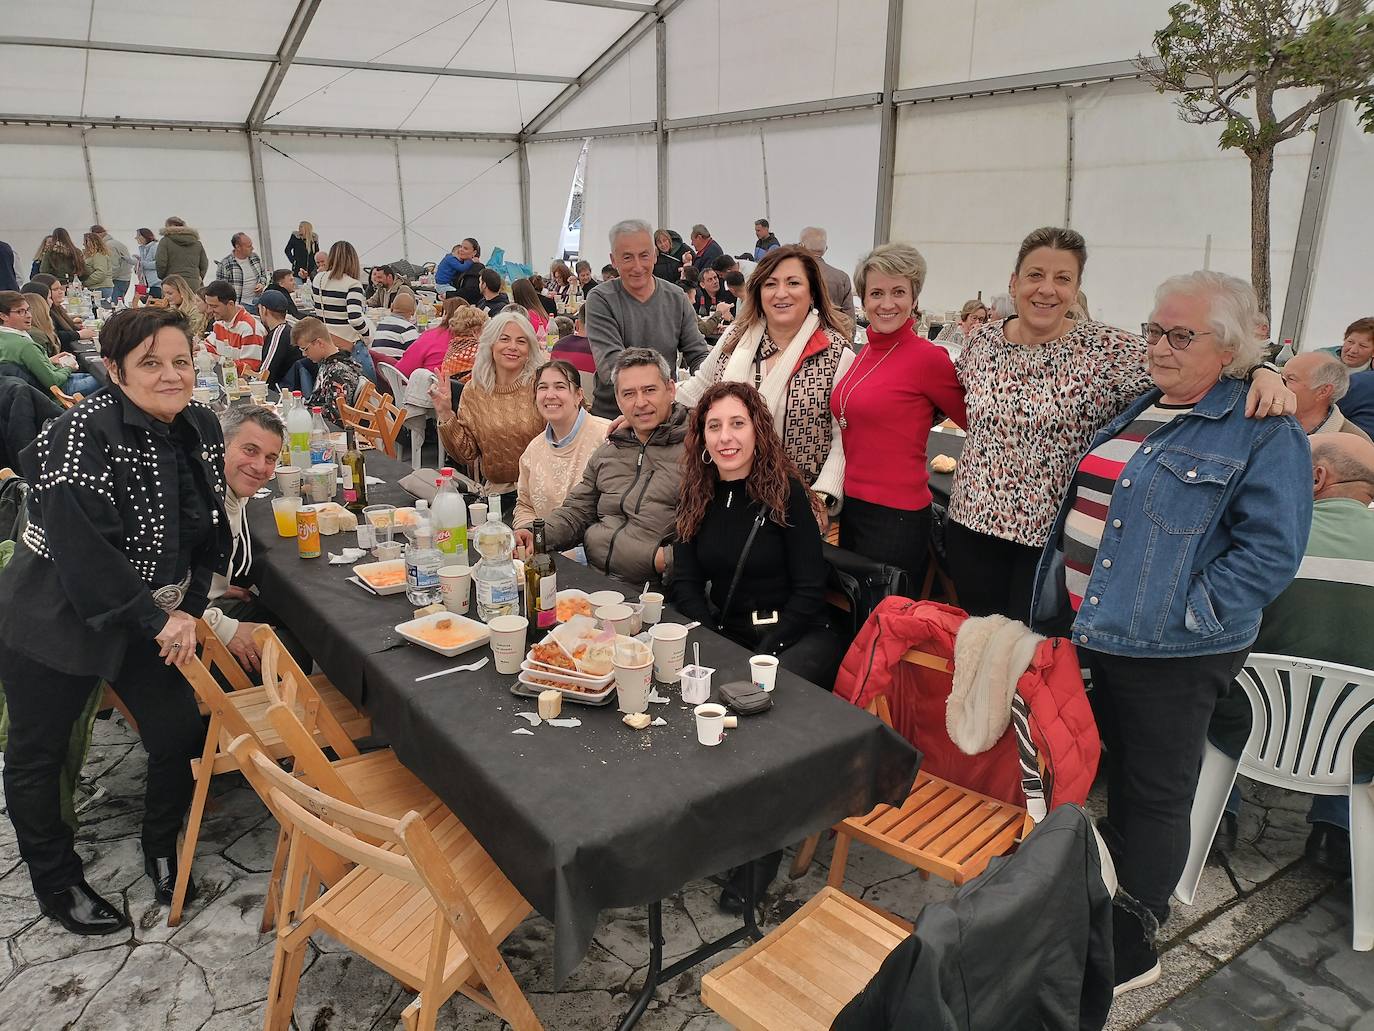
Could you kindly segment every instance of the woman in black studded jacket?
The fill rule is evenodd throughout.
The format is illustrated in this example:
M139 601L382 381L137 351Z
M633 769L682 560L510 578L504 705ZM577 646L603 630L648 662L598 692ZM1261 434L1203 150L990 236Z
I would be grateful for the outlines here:
M149 757L142 839L146 867L160 902L169 903L176 876L176 839L193 791L189 761L201 752L205 733L193 693L177 668L194 655L196 621L206 606L211 577L229 551L230 533L223 507L223 440L217 420L207 407L190 401L195 376L188 328L179 312L148 308L116 312L101 333L101 350L112 382L51 422L20 458L30 483L29 524L0 583L0 678L6 691L10 723L3 778L8 811L42 911L76 934L105 934L126 926L125 916L86 884L71 830L59 813L59 773L74 722L101 680L111 683L135 719Z

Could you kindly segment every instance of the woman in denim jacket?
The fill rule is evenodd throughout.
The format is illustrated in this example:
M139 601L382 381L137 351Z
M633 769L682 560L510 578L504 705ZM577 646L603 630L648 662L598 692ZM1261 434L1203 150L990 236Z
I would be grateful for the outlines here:
M1158 290L1151 320L1144 328L1153 388L1102 429L1078 464L1039 565L1033 607L1036 623L1049 627L1072 620L1071 637L1092 676L1094 706L1107 755L1109 798L1104 836L1117 864L1120 888L1114 911L1117 993L1150 984L1160 976L1153 935L1169 913L1169 898L1187 858L1190 814L1208 722L1218 697L1228 689L1257 635L1262 609L1291 581L1300 563L1311 523L1311 456L1305 434L1293 418L1246 419L1246 375L1260 360L1255 292L1241 280L1219 273L1197 272L1168 279Z

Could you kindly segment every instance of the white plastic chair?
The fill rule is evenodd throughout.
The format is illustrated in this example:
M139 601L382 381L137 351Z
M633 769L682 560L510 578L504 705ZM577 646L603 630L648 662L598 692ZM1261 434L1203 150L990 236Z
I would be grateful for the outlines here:
M407 409L408 415L406 423L410 436L412 470L420 469L422 462L422 451L426 425L433 414L432 410L428 413L415 414L406 405L407 390L410 380L398 368L388 363L380 363L376 366L397 404Z
M1187 863L1174 894L1183 904L1191 904L1237 773L1270 785L1309 794L1344 795L1350 798L1350 835L1354 929L1353 947L1357 952L1374 949L1374 787L1352 781L1352 753L1359 736L1374 723L1374 671L1271 654L1251 654L1237 679L1252 707L1252 727L1240 759L1232 759L1208 741L1191 815L1191 842Z

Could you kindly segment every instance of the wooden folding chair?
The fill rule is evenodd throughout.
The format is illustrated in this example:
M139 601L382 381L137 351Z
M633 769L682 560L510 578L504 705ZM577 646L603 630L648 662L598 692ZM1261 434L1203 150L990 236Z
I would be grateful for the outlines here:
M406 412L396 405L391 395L378 392L370 381L364 381L357 398L350 404L340 391L337 405L340 423L346 428L352 428L357 436L366 440L392 458L397 458L396 442L406 421Z
M532 910L454 814L437 802L396 819L335 799L284 772L245 735L231 743L230 752L288 833L290 846L264 1025L267 1031L288 1031L308 941L318 931L330 936L419 993L401 1015L407 1031L431 1031L443 1003L458 991L509 1023L517 1031L543 1031L540 1023L496 947ZM354 867L336 880L335 874L349 863Z
M71 395L64 393L59 386L55 384L50 387L50 391L64 410L69 409L80 403L84 399L84 395L79 392Z
M933 873L960 886L982 873L991 859L1011 851L1034 825L1025 808L977 792L920 770L906 799L897 807L881 804L864 816L847 819L834 827L837 836L827 883L841 889L851 841L858 840L920 869L923 878ZM948 659L911 648L900 660L944 672L951 672ZM789 874L798 879L808 869L820 837L816 835L802 843ZM879 696L867 709L889 726L893 726L887 698Z
M756 944L702 976L702 1001L740 1031L827 1031L840 1011L869 983L889 953L911 934L911 925L828 885L783 923Z
M264 688L253 686L237 662L202 619L197 624L198 654L180 668L210 720L202 755L191 762L195 787L178 863L178 876L168 917L169 927L180 922L212 777L239 769L236 762L226 751L227 743L240 735L249 734L273 759L289 758L292 754L267 717L271 702ZM323 715L316 716L317 733L340 755L358 755L354 740L371 734L371 720L361 713L322 675L306 679ZM270 890L262 923L263 931L271 928L274 917L274 900ZM218 671L233 688L226 692L212 671Z

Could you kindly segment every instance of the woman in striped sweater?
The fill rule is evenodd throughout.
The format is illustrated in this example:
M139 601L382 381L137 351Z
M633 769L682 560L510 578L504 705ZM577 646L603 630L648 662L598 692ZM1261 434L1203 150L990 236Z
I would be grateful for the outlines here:
M377 380L375 368L367 346L368 326L365 313L365 293L360 278L361 267L358 253L351 243L339 240L329 249L328 268L317 275L313 283L313 290L317 316L335 337L352 346L352 357L362 369L365 376L375 384Z

